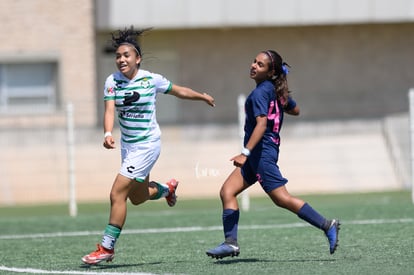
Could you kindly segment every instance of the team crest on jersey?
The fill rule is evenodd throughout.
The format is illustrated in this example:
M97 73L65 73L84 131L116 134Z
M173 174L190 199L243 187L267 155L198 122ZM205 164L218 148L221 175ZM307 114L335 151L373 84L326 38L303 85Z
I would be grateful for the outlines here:
M140 86L146 89L146 88L150 87L150 82L148 78L145 78L141 80L139 84Z

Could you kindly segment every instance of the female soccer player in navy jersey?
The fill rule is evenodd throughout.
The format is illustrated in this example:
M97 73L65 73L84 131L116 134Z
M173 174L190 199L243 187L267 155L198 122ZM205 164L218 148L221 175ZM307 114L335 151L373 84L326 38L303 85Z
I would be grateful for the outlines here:
M176 202L175 192L178 182L173 179L164 184L149 180L149 174L160 153L160 130L156 118L156 112L155 103L157 94L169 94L182 99L199 100L203 101L209 105L214 107L214 98L205 93L200 93L186 87L175 85L161 75L149 72L140 68L142 54L137 39L145 30L134 30L132 27L123 31L119 30L117 35L112 34L112 42L116 52L115 61L118 71L110 75L105 82L104 97L105 104L104 121L104 147L108 149L115 149L115 141L112 134L116 109L121 132L121 147L122 163L119 173L116 177L110 193L111 210L108 224L105 229L101 243L97 245L97 250L83 257L82 261L87 264L96 264L102 261L111 261L114 257L114 247L125 222L127 207L126 203L128 198L134 206L143 203L149 199L153 200L165 197L169 206L174 206Z
M276 205L291 211L299 217L314 226L324 231L329 241L329 250L332 255L335 251L338 243L339 220L328 220L315 211L309 204L289 194L285 186L287 180L282 176L277 164L279 152L280 138L279 134L282 126L284 113L292 115L299 115L299 107L289 94L287 80L288 66L277 52L269 49L258 54L251 65L250 76L256 83L256 87L247 98L245 104L244 148L241 153L230 159L236 167L223 184L220 193L223 209L222 218L225 241L218 246L207 251L207 255L217 259L229 256L239 256L240 250L237 240L239 213L237 195L258 181L264 190Z

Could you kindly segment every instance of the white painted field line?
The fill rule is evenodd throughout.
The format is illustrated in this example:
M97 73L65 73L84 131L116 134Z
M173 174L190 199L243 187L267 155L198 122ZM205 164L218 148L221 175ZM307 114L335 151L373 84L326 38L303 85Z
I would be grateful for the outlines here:
M69 271L47 270L28 268L22 268L0 266L0 271L7 271L13 273L40 274L87 275L154 275L153 273L111 272L79 271ZM131 230L124 230L122 234L153 234L162 233L185 232L210 231L222 230L222 226L216 226L204 227L198 226L196 227L186 227L164 228L141 229ZM96 235L103 234L99 231L82 231L78 232L60 232L52 233L34 234L12 235L0 235L0 239L17 239L40 238L49 238L64 237ZM413 223L414 219L410 218L404 218L402 219L380 219L364 220L346 221L341 223L346 224L363 225L376 224L388 224L409 223ZM279 224L261 225L239 226L239 229L244 230L249 230L287 228L293 228L310 226L302 221L301 223Z
M29 268L18 268L12 267L0 266L0 271L5 271L17 273L36 274L58 274L79 275L156 275L152 273L140 273L120 272L105 272L83 271L65 271L49 270L45 270Z
M212 231L222 230L222 225L218 226L210 226L204 227L200 226L186 227L160 228L140 229L126 229L122 231L122 235L129 234L148 234L171 233L189 232ZM91 236L103 234L103 231L79 231L77 232L65 232L43 233L30 234L8 235L0 235L0 240L15 239L47 238L67 237L86 236ZM380 224L412 223L414 223L414 218L403 218L401 219L377 219L367 220L341 221L342 225L351 224L357 225ZM249 226L239 225L240 230L274 229L281 228L295 228L309 226L307 223L301 222L296 223L284 224L255 225L247 225Z

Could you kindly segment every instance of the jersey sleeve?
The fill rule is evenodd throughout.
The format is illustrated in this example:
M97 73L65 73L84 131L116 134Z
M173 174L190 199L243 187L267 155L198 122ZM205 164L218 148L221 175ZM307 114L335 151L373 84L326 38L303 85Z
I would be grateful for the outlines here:
M268 107L270 100L267 93L262 92L258 89L257 89L253 91L252 96L252 109L254 117L262 116L266 116L268 112Z
M155 80L156 92L159 93L167 93L171 90L172 86L172 82L167 79L163 76L159 74L153 74L153 79Z
M287 111L291 110L295 108L297 104L295 100L290 96L289 95L286 106L284 108L285 111Z
M104 99L105 101L110 100L115 100L115 95L116 97L115 90L115 82L113 76L113 74L106 79L104 87Z

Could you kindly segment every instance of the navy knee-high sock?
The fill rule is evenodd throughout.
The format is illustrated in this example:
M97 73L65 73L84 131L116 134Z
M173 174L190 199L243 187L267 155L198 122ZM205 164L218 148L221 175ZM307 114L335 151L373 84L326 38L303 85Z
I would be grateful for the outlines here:
M222 217L225 240L225 241L229 243L233 243L237 244L238 223L239 219L239 210L228 209L224 209L223 212Z
M326 231L329 227L329 221L312 208L308 203L305 203L298 213L297 212L298 217L304 220L314 226L318 228Z

